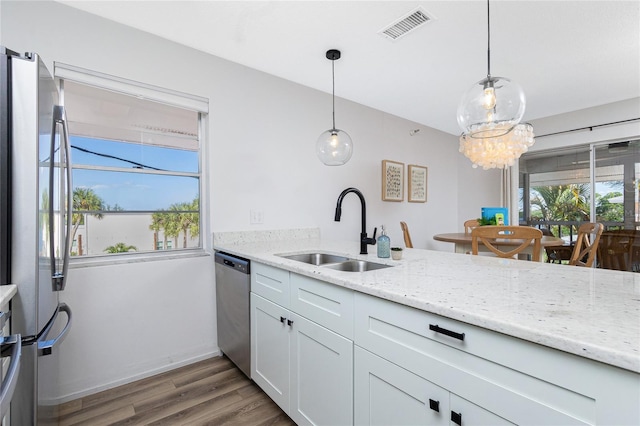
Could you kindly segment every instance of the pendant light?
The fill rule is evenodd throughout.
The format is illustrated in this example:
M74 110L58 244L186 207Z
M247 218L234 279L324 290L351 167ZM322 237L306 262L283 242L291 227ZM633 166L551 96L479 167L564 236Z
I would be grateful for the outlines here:
M337 129L335 125L335 73L334 69L335 61L341 57L341 51L332 49L326 52L326 58L332 61L332 83L333 127L321 134L316 143L316 153L318 157L325 165L332 166L337 166L345 164L351 158L353 151L353 144L350 136L345 131Z
M490 60L490 11L489 0L487 0L487 76L472 86L465 94L459 104L457 112L457 121L463 132L460 138L460 151L472 161L474 167L481 166L486 169L499 167L505 168L513 164L534 142L533 127L527 123L519 124L525 112L526 99L522 88L516 83L504 77L496 77L491 75Z

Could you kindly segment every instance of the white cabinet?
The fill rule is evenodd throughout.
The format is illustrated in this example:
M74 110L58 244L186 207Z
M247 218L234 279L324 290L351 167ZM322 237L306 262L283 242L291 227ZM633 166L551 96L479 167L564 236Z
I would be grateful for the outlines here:
M290 340L290 329L286 323L289 311L251 292L251 349L252 353L251 362L251 377L285 412L289 412L290 390L289 368L291 347Z
M252 272L258 279L255 293L252 279L251 308L252 360L252 379L299 425L348 425L353 423L353 341L336 332L353 334L353 295L351 291L312 279L291 274L291 289L289 289L289 277L281 275L280 270L255 263ZM283 294L291 295L290 300L283 298ZM272 297L286 306L269 299ZM277 271L274 276L272 269Z
M387 360L389 364L378 366L378 370L395 371L399 367L449 392L449 416L459 414L463 425L497 424L546 425L640 424L640 380L637 374L491 331L360 293L355 294L355 344ZM356 379L356 420L365 409L358 404L366 404L360 379ZM370 367L361 363L358 351L355 366L355 378L362 377ZM394 409L388 405L384 409Z
M449 392L406 370L357 346L356 345L354 357L355 369L354 374L354 401L355 405L354 418L356 425L376 425L380 426L389 425L405 426L422 425L447 425L449 417Z
M454 394L450 394L450 403L451 411L450 416L451 424L460 425L491 426L514 425L514 424L497 415L486 410Z
M354 419L356 425L382 426L387 425L401 426L426 425L487 425L496 426L513 424L496 415L451 393L439 386L361 348L356 345L354 359L355 369L354 373L355 405Z
M290 372L291 384L291 405L289 415L299 425L350 425L353 421L353 342L321 326L295 314L291 332L291 368Z
M298 425L456 425L594 425L599 424L640 425L640 375L632 372L376 297L353 291L315 279L260 264L253 264L251 304L252 350L252 378Z

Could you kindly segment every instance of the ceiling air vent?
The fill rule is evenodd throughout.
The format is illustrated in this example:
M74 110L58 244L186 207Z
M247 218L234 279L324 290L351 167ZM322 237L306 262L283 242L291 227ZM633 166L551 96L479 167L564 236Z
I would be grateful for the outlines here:
M423 8L418 8L397 20L395 22L378 32L391 40L396 40L404 36L413 31L427 22L433 19Z

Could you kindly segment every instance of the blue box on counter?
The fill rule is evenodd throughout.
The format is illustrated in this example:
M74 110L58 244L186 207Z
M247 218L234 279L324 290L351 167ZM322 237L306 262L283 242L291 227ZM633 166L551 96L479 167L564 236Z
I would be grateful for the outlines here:
M508 208L502 207L481 207L481 217L487 220L496 219L496 225L509 225L509 221Z

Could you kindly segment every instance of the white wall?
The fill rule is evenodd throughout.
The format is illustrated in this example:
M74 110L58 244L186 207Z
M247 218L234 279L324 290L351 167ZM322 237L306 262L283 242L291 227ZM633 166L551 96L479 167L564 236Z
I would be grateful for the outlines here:
M501 169L484 170L480 167L473 169L471 161L461 154L458 157L458 214L457 219L458 225L458 231L463 231L463 222L470 219L478 219L481 215L481 207L497 207L502 206L500 190L501 186Z
M640 137L640 121L632 121L609 126L596 127L573 132L563 133L569 130L577 129L628 120L638 119L640 115L640 98L633 98L627 100L549 117L532 121L536 135L536 144L531 148L531 152L592 143L622 141ZM546 136L558 132L562 133Z
M402 243L399 220L408 222L415 247L453 250L449 244L433 242L432 234L462 229L462 220L479 215L479 206L495 204L499 197L499 174L471 169L471 164L458 153L458 138L342 99L336 99L337 126L351 134L355 145L353 159L344 167L325 167L314 157L315 140L331 123L331 96L131 29L57 3L2 1L0 38L7 47L19 51L36 51L50 67L57 61L209 98L210 102L209 133L206 149L203 205L210 205L209 217L213 231L319 227L323 237L358 240L360 229L360 206L356 196L345 198L342 223L332 221L338 193L351 185L361 189L367 200L368 232L383 223L387 225L393 245ZM74 309L75 326L60 350L61 397L67 399L217 353L216 340L213 261L210 257L194 258L71 269L67 290L60 296ZM382 202L380 168L383 159L428 166L428 203ZM249 225L249 209L263 210L264 225ZM414 137L409 135L413 129L421 129Z

